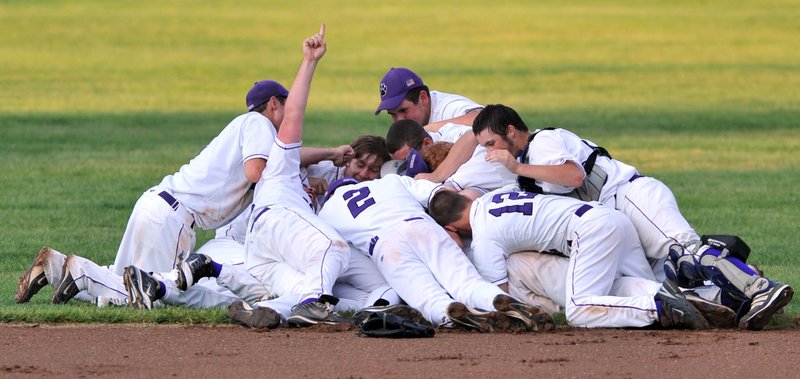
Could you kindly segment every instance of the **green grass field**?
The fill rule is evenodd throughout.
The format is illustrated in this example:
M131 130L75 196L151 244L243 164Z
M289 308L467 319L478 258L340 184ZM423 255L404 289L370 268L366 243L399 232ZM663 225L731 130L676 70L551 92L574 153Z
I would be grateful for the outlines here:
M570 129L607 147L614 156L637 166L643 174L659 177L674 190L684 214L700 233L739 234L754 248L750 260L763 268L771 278L793 284L800 283L799 233L800 217L800 51L797 47L800 12L794 1L509 1L379 2L365 1L284 3L199 1L147 1L7 1L0 3L0 164L2 179L0 253L0 322L222 322L224 312L166 309L148 313L125 309L109 310L74 304L50 307L48 288L23 307L12 303L18 277L43 245L84 255L102 264L111 263L132 207L139 195L193 157L229 120L244 111L244 95L255 80L271 78L289 86L299 62L301 41L326 21L329 50L315 76L304 141L308 145L340 145L363 133L383 134L391 121L386 115L372 116L378 102L377 83L388 67L412 67L433 89L462 94L482 103L503 103L519 109L530 127L558 126ZM774 324L788 326L800 311L797 299ZM198 244L212 235L201 232Z

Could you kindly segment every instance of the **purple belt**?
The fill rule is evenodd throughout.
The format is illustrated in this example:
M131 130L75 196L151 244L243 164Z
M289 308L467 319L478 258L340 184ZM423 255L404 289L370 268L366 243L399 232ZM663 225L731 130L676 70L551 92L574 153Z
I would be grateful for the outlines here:
M368 251L369 256L372 256L375 246L380 238L377 236L375 236L371 238L369 246ZM416 216L418 217L412 217L404 220L402 220L406 222L423 219L423 217Z

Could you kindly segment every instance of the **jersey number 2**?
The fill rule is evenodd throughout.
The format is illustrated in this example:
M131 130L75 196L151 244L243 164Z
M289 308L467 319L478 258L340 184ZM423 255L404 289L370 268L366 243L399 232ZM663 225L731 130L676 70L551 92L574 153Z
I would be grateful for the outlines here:
M347 202L347 206L353 218L355 218L367 208L375 204L374 198L369 197L371 193L368 187L364 187L358 189L345 192L343 197Z

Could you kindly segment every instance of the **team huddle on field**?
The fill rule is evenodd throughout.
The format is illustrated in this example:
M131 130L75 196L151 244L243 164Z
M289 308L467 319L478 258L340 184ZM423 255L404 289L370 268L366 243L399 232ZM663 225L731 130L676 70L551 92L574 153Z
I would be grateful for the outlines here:
M368 135L355 138L351 144L334 147L302 147L305 113L314 70L327 50L323 27L303 42L303 58L290 90L272 80L257 81L246 95L247 112L233 119L195 158L142 194L134 206L113 265L103 266L77 255L66 255L50 247L43 248L20 279L15 301L23 304L48 284L55 288L51 303L60 305L73 299L105 306L129 306L145 309L163 306L226 307L232 321L255 328L298 327L346 322L362 323L374 313L388 314L433 328L456 328L489 332L549 331L555 327L552 316L563 312L569 325L579 327L741 328L760 331L794 296L791 286L766 278L758 268L747 263L751 248L735 235L699 235L682 216L672 191L658 179L640 174L635 167L613 158L611 152L567 130L553 127L531 131L515 110L502 104L483 106L463 96L430 90L419 76L407 68L391 68L380 81L380 103L375 114L386 111L394 121L384 136ZM195 229L216 230L216 236L195 250ZM355 313L349 321L340 314ZM324 126L310 132L325 133Z

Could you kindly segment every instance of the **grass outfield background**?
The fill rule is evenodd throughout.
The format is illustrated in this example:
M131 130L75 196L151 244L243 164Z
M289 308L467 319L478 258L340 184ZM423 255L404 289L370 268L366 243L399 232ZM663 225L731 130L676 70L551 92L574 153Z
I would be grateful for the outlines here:
M111 263L132 207L139 195L189 160L234 117L244 111L244 95L255 80L271 78L289 86L299 63L301 41L326 21L329 50L316 74L308 109L306 145L340 145L363 133L383 134L391 119L372 115L378 101L377 82L389 67L412 67L433 89L462 94L482 103L504 103L520 110L530 127L556 126L570 129L608 148L614 156L638 167L643 174L659 177L674 190L683 212L698 232L740 234L754 250L750 261L759 264L771 278L796 285L800 282L800 235L800 189L800 51L797 47L800 13L794 1L539 1L460 1L387 3L366 1L325 2L185 1L145 1L6 1L0 4L0 164L2 179L0 253L0 321L223 322L224 312L175 309L141 312L126 309L100 310L78 304L49 306L49 287L24 307L12 303L17 279L43 245L88 257L102 264ZM790 325L800 310L796 299L774 324ZM201 232L198 244L212 235Z

